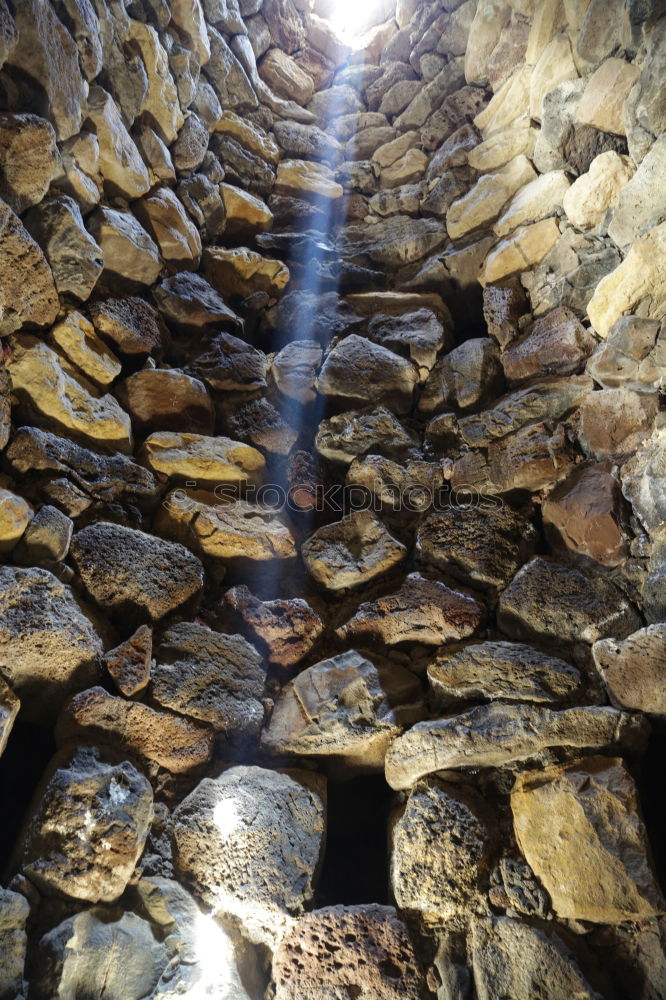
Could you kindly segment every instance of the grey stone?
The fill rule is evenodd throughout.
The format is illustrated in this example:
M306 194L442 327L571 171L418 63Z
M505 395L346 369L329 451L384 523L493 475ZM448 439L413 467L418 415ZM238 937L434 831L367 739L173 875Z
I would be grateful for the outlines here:
M408 217L396 216L377 223L371 227L356 225L348 226L340 241L340 250L345 257L355 260L366 257L375 264L391 269L397 269L404 265L415 263L433 251L444 246L448 241L448 236L444 227L436 219L412 219Z
M636 630L640 623L637 613L621 592L610 582L602 578L592 579L579 571L542 558L537 557L522 567L499 599L498 623L505 632L514 638L532 638L548 640L591 643L611 635L621 638Z
M152 670L151 697L159 706L212 725L227 754L246 753L256 742L264 717L263 697L266 680L266 669L261 656L253 646L239 635L220 634L196 623L179 623L166 630L156 653L156 662Z
M17 431L6 453L6 458L14 472L22 475L26 494L36 501L50 501L74 517L93 504L110 502L147 508L157 500L157 484L151 472L119 453L111 455L99 454L69 440L37 428L23 427Z
M551 1000L575 996L581 1000L601 1000L601 995L588 983L573 954L558 935L507 917L473 921L471 937L471 954L476 988L479 1000L493 1000L498 994L510 996L515 1000L534 1000L538 997L547 997Z
M62 562L67 556L73 531L73 520L53 506L44 505L35 514L14 552L14 561L20 565L36 565Z
M19 846L19 865L24 874L46 894L64 894L67 898L94 902L112 902L123 893L142 852L153 816L153 797L150 785L131 763L97 747L83 747L60 750L52 760L36 792Z
M401 424L390 410L382 406L346 412L322 421L317 432L315 444L318 453L324 458L335 463L349 464L357 457L368 454L380 454L399 462L422 457L416 435Z
M339 342L327 356L317 380L317 388L320 395L346 401L350 405L384 405L399 414L410 412L418 379L417 370L411 362L384 347L354 333Z
M0 973L0 996L5 1000L14 1000L22 995L25 989L24 970L27 945L26 925L30 911L27 899L21 894L5 889L0 889L0 951L3 957Z
M68 918L43 935L38 941L35 985L41 996L74 997L83 993L91 1000L140 1000L162 994L154 992L169 963L169 946L157 939L149 922L130 912L120 914L102 907L95 907Z
M51 720L68 694L96 684L101 668L102 641L70 589L44 568L23 569L4 565L0 570L0 672L21 700L25 718L32 721Z
M407 552L405 546L391 535L381 521L369 509L355 513L341 521L323 526L313 533L302 545L302 558L308 573L320 587L332 594L361 586L378 577L396 569L406 556Z
M80 209L76 202L65 194L43 201L29 212L25 220L25 226L43 250L50 265L59 295L70 295L82 301L88 299L103 269L103 253L101 248L85 228Z
M225 771L216 779L205 778L173 813L174 860L178 874L191 885L195 894L212 912L237 923L253 942L274 945L293 915L297 915L312 900L324 837L325 788L322 778L297 772L281 773L256 767L237 766Z
M465 342L438 361L430 375L419 400L419 412L429 416L453 409L466 410L478 408L484 401L497 395L504 383L497 344L491 338L476 338Z
M658 390L666 377L666 335L664 326L658 321L636 316L623 316L613 326L608 336L598 347L588 360L587 371L598 383L606 388L624 387L642 393Z
M534 705L495 702L472 708L458 715L432 721L419 722L393 743L386 754L386 779L391 787L397 789L408 788L425 775L436 772L464 768L495 767L536 756L545 749L558 748L610 750L619 746L637 749L643 744L647 734L646 723L638 717L609 707L590 706L569 708L559 711Z
M203 569L199 559L183 546L119 525L100 522L88 526L75 534L71 547L73 561L86 589L94 601L114 614L137 623L147 620L159 620L183 605L200 592L203 584Z

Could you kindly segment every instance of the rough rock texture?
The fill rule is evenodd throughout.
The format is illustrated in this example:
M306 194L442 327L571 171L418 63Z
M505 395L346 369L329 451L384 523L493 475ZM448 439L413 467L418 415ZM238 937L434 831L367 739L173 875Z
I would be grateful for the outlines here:
M182 546L149 536L142 532L109 523L101 523L85 527L73 537L71 552L78 572L87 591L94 601L114 614L137 618L145 617L154 620L159 620L184 604L201 590L203 579L203 571L200 561Z
M86 746L60 751L50 764L30 810L18 863L26 876L45 893L61 893L72 898L91 902L114 901L124 891L143 849L153 815L153 797L150 785L131 763L110 752Z
M467 911L474 897L479 891L487 872L490 843L490 834L485 822L482 802L463 786L448 786L435 779L428 779L414 786L403 812L392 829L391 885L397 904L406 911L417 911L430 921L446 920Z
M574 955L559 936L507 917L494 917L487 920L479 920L472 925L471 954L476 989L480 1000L491 1000L500 990L518 1000L532 1000L536 997L552 997L574 995L582 1000L598 1000L599 995L587 981Z
M386 776L390 786L399 789L408 787L426 774L443 770L470 767L490 767L534 756L547 747L606 749L626 743L639 743L646 730L640 719L605 706L577 707L557 711L535 706L496 702L467 710L459 715L433 721L418 723L393 743L386 756Z
M623 640L604 639L595 643L592 649L594 661L602 677L612 701L616 706L659 716L666 714L666 700L664 682L665 637L666 627L660 623L639 630Z
M368 511L361 511L342 521L319 529L303 544L302 553L306 568L318 585L331 592L355 588L393 569L402 562L406 553L405 547L391 536L379 519Z
M470 701L492 701L505 698L520 701L547 704L556 704L571 700L582 688L582 677L577 669L564 661L523 644L500 641L469 645L455 653L442 652L428 669L428 679L438 703L445 707Z
M422 995L424 981L414 947L406 927L398 917L395 908L373 904L365 906L337 906L315 911L301 918L281 941L273 959L273 976L276 983L276 1000L298 1000L306 989L313 995L321 992L321 982L325 983L326 1000L352 994L363 1000L380 995L388 1000L418 1000Z
M510 784L542 781L586 752L626 754L645 804L645 832L664 875L664 831L659 759L664 737L662 627L666 617L666 467L662 392L666 383L666 5L661 0L360 0L345 13L335 0L0 0L0 800L7 804L0 839L0 869L15 896L0 900L0 994L15 1000L136 1000L215 996L221 1000L386 998L664 1000L666 930L659 898L642 909L624 880L609 923L564 911L520 853L511 829ZM7 856L26 847L18 825L50 756L56 735L68 753L121 754L149 780L156 805L139 865L109 904L36 888ZM550 878L561 894L579 886L582 902L646 853L627 832L641 820L634 794L619 811L588 777L575 781L560 839L543 823L574 875ZM309 803L302 824L291 792L261 808L261 838L228 850L233 811L191 823L180 859L173 820L198 781L224 782L237 764L245 833L261 787L285 786ZM69 817L51 858L54 880L95 883L77 857L100 802L82 805L73 782L61 799ZM206 890L223 872L227 894L213 915ZM307 770L295 791L282 769L298 759ZM393 866L396 911L372 906L386 899ZM101 851L111 842L103 822L90 842ZM318 798L327 775L331 816ZM583 824L594 799L602 819Z
M312 880L319 863L324 828L325 786L321 779L310 778L303 772L281 773L257 767L238 766L230 769L215 779L205 779L175 810L173 822L176 869L211 910L237 922L252 940L272 944L289 923L290 916L299 914L313 896Z
M638 813L636 787L623 762L616 758L591 757L562 766L554 766L539 774L525 774L517 780L511 799L516 837L531 866L551 896L554 909L560 917L610 924L635 919L644 919L663 911L664 902L651 869L643 823Z
M95 683L99 676L103 645L91 621L83 611L70 588L59 581L47 570L35 568L26 569L4 566L0 570L0 600L2 608L0 631L0 672L23 703L26 716L33 718L51 718L67 695Z
M262 738L262 747L271 753L329 759L349 770L382 769L387 746L402 730L401 722L414 713L414 704L419 698L418 685L412 675L396 665L379 670L359 653L352 650L304 670L281 692Z
M619 636L627 635L638 622L636 613L629 603L613 585L603 580L592 582L580 572L538 557L521 569L500 599L499 613L500 621L507 632L513 635L591 642L604 637L611 632ZM543 600L544 592L550 596L546 605Z
M195 623L180 623L167 629L156 652L156 662L151 674L151 697L158 705L210 725L232 751L238 752L256 742L264 717L262 698L267 672L256 649L239 635L222 635Z

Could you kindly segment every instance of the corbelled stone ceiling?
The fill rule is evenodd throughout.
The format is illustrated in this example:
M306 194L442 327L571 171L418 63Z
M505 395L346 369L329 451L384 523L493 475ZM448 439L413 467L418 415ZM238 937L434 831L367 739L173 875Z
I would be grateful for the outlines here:
M0 0L0 1000L666 1000L666 834L666 433L661 396L666 370L666 1L643 0Z

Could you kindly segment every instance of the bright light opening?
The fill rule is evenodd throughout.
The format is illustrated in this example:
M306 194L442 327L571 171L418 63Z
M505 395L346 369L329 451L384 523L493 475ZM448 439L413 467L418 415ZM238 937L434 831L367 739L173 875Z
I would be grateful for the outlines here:
M233 835L240 827L242 823L236 803L233 799L222 799L215 806L213 817L215 823L222 837L226 839Z
M329 21L336 34L346 43L353 47L357 47L362 36L371 28L386 21L395 14L396 4L395 0L321 0L322 13Z

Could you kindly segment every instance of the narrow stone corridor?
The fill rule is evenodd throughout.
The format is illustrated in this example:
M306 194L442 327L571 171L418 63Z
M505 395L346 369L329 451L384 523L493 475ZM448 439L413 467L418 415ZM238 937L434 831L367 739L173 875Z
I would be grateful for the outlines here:
M663 409L666 303L666 5L660 0L144 0L0 0L0 1000L666 1000L666 811L661 770L666 737L666 469Z

